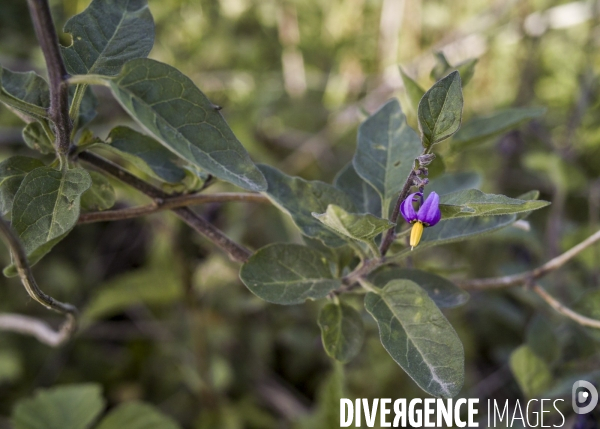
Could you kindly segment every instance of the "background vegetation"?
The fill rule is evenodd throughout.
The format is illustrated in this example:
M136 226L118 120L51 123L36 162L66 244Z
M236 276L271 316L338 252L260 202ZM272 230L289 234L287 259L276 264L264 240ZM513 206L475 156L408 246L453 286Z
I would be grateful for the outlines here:
M428 74L436 64L434 53L443 51L451 65L478 57L474 75L464 90L466 119L507 107L547 107L546 113L516 129L467 147L455 141L442 147L431 176L447 171L476 171L482 176L482 190L515 197L531 189L540 189L542 199L552 201L550 208L531 214L531 231L510 228L476 241L443 246L410 259L410 264L456 279L502 275L530 269L558 255L600 228L599 35L597 3L538 0L489 1L353 0L219 0L149 0L157 26L156 42L150 57L173 65L189 76L218 106L255 161L273 164L288 174L328 181L353 157L358 123L389 99L399 96L412 124L416 124L397 64L427 89L434 82ZM110 406L137 399L153 404L187 428L226 428L337 427L333 404L343 381L347 397L420 397L421 391L389 357L379 342L375 323L365 316L368 336L358 357L342 369L333 365L322 350L315 302L288 308L265 303L250 293L238 279L238 266L169 213L130 220L79 226L34 269L47 292L84 310L84 326L71 343L53 350L29 337L0 332L0 427L7 427L14 404L41 387L75 383L99 383ZM510 369L509 356L521 344L528 343L553 372L547 387L555 395L570 396L569 378L595 377L600 363L599 335L574 324L554 312L525 288L494 292L473 292L467 305L445 312L466 348L466 381L461 396L512 400L524 396ZM244 203L202 205L197 210L233 238L255 249L272 242L303 240L289 219L269 205ZM589 248L563 269L546 278L544 285L564 302L591 316L600 317L600 246ZM12 70L44 69L24 0L4 0L0 12L0 64ZM17 279L0 279L0 310L48 317L44 309L31 302ZM0 107L0 157L31 153L22 141L19 118ZM124 114L109 92L99 88L100 110L91 127L104 136ZM87 0L51 1L57 26L87 6ZM148 202L138 193L119 186L118 205ZM1 248L3 262L9 263L8 250ZM220 182L214 189L233 190ZM68 45L71 38L62 34L62 43Z

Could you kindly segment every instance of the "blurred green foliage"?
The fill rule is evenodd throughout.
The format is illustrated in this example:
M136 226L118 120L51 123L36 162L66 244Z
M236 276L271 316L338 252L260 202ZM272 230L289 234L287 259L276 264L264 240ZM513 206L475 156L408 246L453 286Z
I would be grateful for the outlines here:
M531 189L540 189L542 199L554 202L550 209L530 215L531 231L508 229L477 241L449 245L413 257L408 264L454 278L487 277L530 269L578 243L600 227L600 178L599 15L591 3L547 0L484 1L310 0L149 0L157 26L156 42L150 57L174 65L191 78L222 111L231 127L256 161L267 162L292 175L328 181L353 157L358 123L390 98L399 96L413 126L417 120L401 81L398 64L425 90L434 83L428 74L436 64L434 53L442 50L452 66L477 57L472 79L464 89L464 118L469 119L506 108L547 107L547 113L512 131L468 147L443 143L431 176L447 171L476 171L483 176L483 190L516 197ZM110 407L135 399L151 403L189 429L224 428L335 427L336 399L343 389L348 397L417 397L423 393L389 357L377 339L376 323L363 313L368 336L358 357L342 369L331 364L322 348L317 323L318 303L284 308L262 302L243 287L237 276L238 267L167 213L133 220L80 226L34 269L44 289L57 298L75 303L88 317L78 336L64 347L53 351L32 338L0 332L0 427L7 427L14 404L38 388L70 383L100 383ZM473 293L466 306L445 311L466 349L466 383L460 395L515 399L523 395L509 368L509 355L527 341L528 347L512 358L513 367L525 359L551 372L558 394L568 397L570 391L556 387L564 377L582 377L600 366L598 336L558 316L524 289ZM236 239L257 248L272 242L302 240L290 220L272 207L234 203L201 207L203 215ZM0 16L0 64L12 70L44 69L43 59L36 43L24 0L3 0ZM594 297L576 307L589 316L599 315L600 246L595 245L543 283L568 306L584 297ZM0 310L49 317L45 311L32 304L16 279L0 279ZM21 139L18 117L0 107L0 156L31 153ZM123 113L107 92L99 88L100 113L90 126L104 136ZM58 26L87 6L87 0L56 0L51 3ZM538 333L555 339L557 346L551 349L536 346L531 333L541 316L550 332ZM137 193L120 186L118 201L145 202ZM6 250L1 249L4 266L11 260Z

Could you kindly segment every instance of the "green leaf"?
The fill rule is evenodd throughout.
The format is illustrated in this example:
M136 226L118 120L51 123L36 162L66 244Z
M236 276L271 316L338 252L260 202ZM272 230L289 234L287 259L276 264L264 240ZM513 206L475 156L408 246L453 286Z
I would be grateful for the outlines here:
M453 70L452 66L448 61L444 53L440 51L434 53L436 63L432 69L430 76L433 80L438 81L443 77Z
M530 322L527 327L526 334L526 343L535 354L549 364L556 362L560 354L560 345L557 337L553 330L551 322L545 317L539 314L538 313Z
M23 130L22 135L23 139L28 147L41 153L46 154L54 153L55 149L52 141L48 137L42 126L39 122L31 122L26 125Z
M427 192L436 192L439 196L466 189L475 189L479 187L481 183L481 177L478 173L470 172L463 172L459 173L446 173L431 180L426 188Z
M517 220L516 215L508 215L473 217L449 219L440 221L436 226L424 229L421 241L416 249L424 249L428 247L462 241L484 234L490 233L511 225Z
M50 96L47 82L41 77L33 72L13 72L7 69L0 67L0 101L22 113L37 119L43 119L47 117L46 109L50 106Z
M40 160L23 156L13 156L0 163L0 214L4 216L11 212L15 196L25 176L31 171L44 165Z
M85 429L89 427L102 411L105 405L101 393L101 387L96 384L79 384L54 387L50 389L39 389L32 398L20 400L13 409L12 420L15 429Z
M86 85L84 95L83 95L79 109L79 113L76 128L78 129L82 127L87 124L96 117L97 113L98 101L91 88ZM73 97L75 93L76 86L69 86L69 103L73 102Z
M178 157L155 140L132 129L124 126L120 126L112 129L106 141L111 145L101 147L108 148L112 148L127 160L146 173L171 183L177 183L182 181L185 177L185 170L176 164Z
M469 294L465 291L459 288L450 281L442 277L432 273L415 269L407 269L396 267L384 267L370 275L370 281L377 286L383 287L391 281L402 279L411 280L425 290L429 296L439 308L450 308L460 306L467 302L469 298Z
M319 313L318 322L320 328L323 345L326 352L329 356L341 362L345 363L351 361L359 352L364 340L364 328L361 315L353 308L343 303L329 303L324 306Z
M20 356L15 350L4 347L0 352L0 381L3 385L12 383L20 379L24 372L24 364Z
M183 296L184 290L178 270L168 269L160 264L149 269L141 269L129 272L118 276L101 286L88 304L83 313L82 318L86 323L90 321L113 315L141 302L151 306L158 305L165 305L180 300Z
M240 277L243 283L256 295L266 301L284 305L299 304L308 299L314 300L323 298L341 285L341 280L333 278L329 262L323 253L311 248L295 244L284 244L279 243L266 246L258 250L241 268Z
M64 32L72 35L73 41L72 45L61 50L69 74L95 74L111 76L118 74L124 64L129 60L146 57L151 50L154 42L154 22L146 0L93 0L89 6L81 13L69 19L64 26Z
M431 74L431 78L437 81L446 75L455 70L459 72L463 87L466 86L473 76L474 74L474 68L478 61L476 58L466 60L454 66L450 64L442 52L435 52L436 64L432 70Z
M551 387L553 380L552 374L544 361L539 357L526 345L522 345L511 354L510 361L510 367L517 382L527 398L534 398Z
M388 217L390 204L397 197L413 168L415 159L421 154L422 150L417 134L408 126L406 119L397 100L393 99L387 103L378 111L359 126L357 149L353 159L353 165L359 176L374 187L380 195L382 200L382 217Z
M462 115L463 101L460 74L455 71L433 85L425 94L419 103L418 114L419 128L422 134L422 142L424 147L428 148L432 145L446 139L456 133L460 127Z
M542 116L546 110L545 108L512 108L497 112L484 116L474 118L467 122L454 136L452 140L452 149L459 150L483 141L517 127L526 121Z
M447 219L461 217L484 216L510 214L528 212L542 208L550 204L549 202L541 200L523 200L510 198L503 195L487 194L475 189L457 191L444 195L440 199L440 209L442 213L442 218Z
M22 241L25 250L28 256L41 247L68 233L75 225L79 217L80 207L80 197L91 185L91 178L86 170L79 168L63 171L56 170L51 167L39 167L28 173L23 180L14 198L12 214L12 225Z
M423 390L434 396L452 397L458 394L464 382L464 350L457 334L427 293L411 280L392 280L379 293L369 292L365 298L365 307L378 323L381 342L391 356Z
M145 403L137 402L130 402L121 405L109 413L100 423L95 429L179 429L180 427L175 421L163 414L154 407Z
M472 58L474 59L469 59L455 66L455 69L459 72L461 79L463 87L469 83L473 76L475 67L478 62L478 58Z
M313 213L312 215L322 223L342 236L372 244L375 237L394 226L388 219L382 219L370 214L359 214L349 213L340 207L332 204L327 207L326 212L321 214Z
M149 59L137 59L126 63L117 77L108 80L109 85L118 101L136 120L170 150L185 160L192 163L216 177L252 191L266 191L266 183L264 178L216 108L194 84L190 79L171 66Z
M421 99L425 95L425 90L414 80L407 75L400 66L400 71L406 92L412 108L415 113L418 111L418 106Z
M82 194L81 199L81 207L85 210L106 210L111 208L114 204L116 200L116 197L114 189L107 178L103 174L93 171L88 171L91 177L92 183L91 187Z
M326 211L329 204L335 204L351 212L355 211L352 202L346 194L333 186L320 181L307 181L301 178L288 176L275 168L265 165L260 165L259 167L267 181L268 187L266 194L273 203L291 216L304 235L321 240L327 245L333 247L339 247L345 244L344 240L324 226L320 221L313 217L312 213L322 213Z
M351 200L358 213L370 213L376 215L381 215L381 198L375 189L361 178L356 172L352 164L353 163L349 163L337 174L334 180L334 186L344 192Z

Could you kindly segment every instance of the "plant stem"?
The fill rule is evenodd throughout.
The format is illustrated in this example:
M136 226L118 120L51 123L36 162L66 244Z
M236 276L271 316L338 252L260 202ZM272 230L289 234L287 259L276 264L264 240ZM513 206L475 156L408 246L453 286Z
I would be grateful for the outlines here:
M412 169L400 193L391 216L390 220L394 225L394 227L390 228L385 234L380 246L380 252L382 256L385 256L395 238L395 234L396 226L398 219L400 211L400 207L402 203L408 195L413 184L413 180L415 176L414 168Z
M78 313L78 309L70 304L60 302L43 292L37 284L28 262L26 253L20 240L4 219L0 219L0 234L10 249L13 257L16 268L22 283L30 297L44 306L49 309L57 312L66 316L66 320L57 333L53 331L56 337L47 337L50 339L45 343L56 346L69 339L76 330ZM30 330L26 327L22 329L17 328L23 324L16 323L14 317L7 319L4 315L4 328L18 331L19 332L29 332L33 335L40 337L32 332L40 332L33 329ZM38 324L36 330L41 326ZM38 322L46 326L43 322ZM30 327L34 325L29 324Z
M175 208L210 203L235 202L243 202L269 203L269 199L258 193L218 193L208 194L194 193L194 194L171 196L162 200L162 202L135 207L131 207L122 209L101 211L82 213L79 218L78 223L83 224L104 221L113 221L133 218Z
M203 235L228 254L233 261L244 263L250 256L251 252L241 245L230 239L221 231L187 207L170 208L170 210L198 232ZM90 152L83 152L78 155L80 159L111 175L156 200L157 205L163 204L165 200L169 200L171 196L147 182L133 175L116 164Z
M55 145L59 157L63 158L67 155L70 145L70 138L72 125L69 114L68 86L66 82L69 76L60 52L58 39L47 0L27 0L36 35L44 56L48 72L50 95L50 107L48 113L55 126L56 141Z

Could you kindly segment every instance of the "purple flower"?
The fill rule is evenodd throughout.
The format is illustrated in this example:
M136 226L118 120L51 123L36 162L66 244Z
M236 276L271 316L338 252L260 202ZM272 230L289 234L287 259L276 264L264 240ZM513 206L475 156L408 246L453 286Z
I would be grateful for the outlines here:
M420 191L409 195L402 203L400 208L402 215L407 222L413 224L410 239L411 248L414 248L420 241L424 227L428 227L433 226L439 222L441 218L441 212L439 208L439 197L437 193L433 192L423 201L423 195ZM417 212L414 207L416 201L419 206Z

